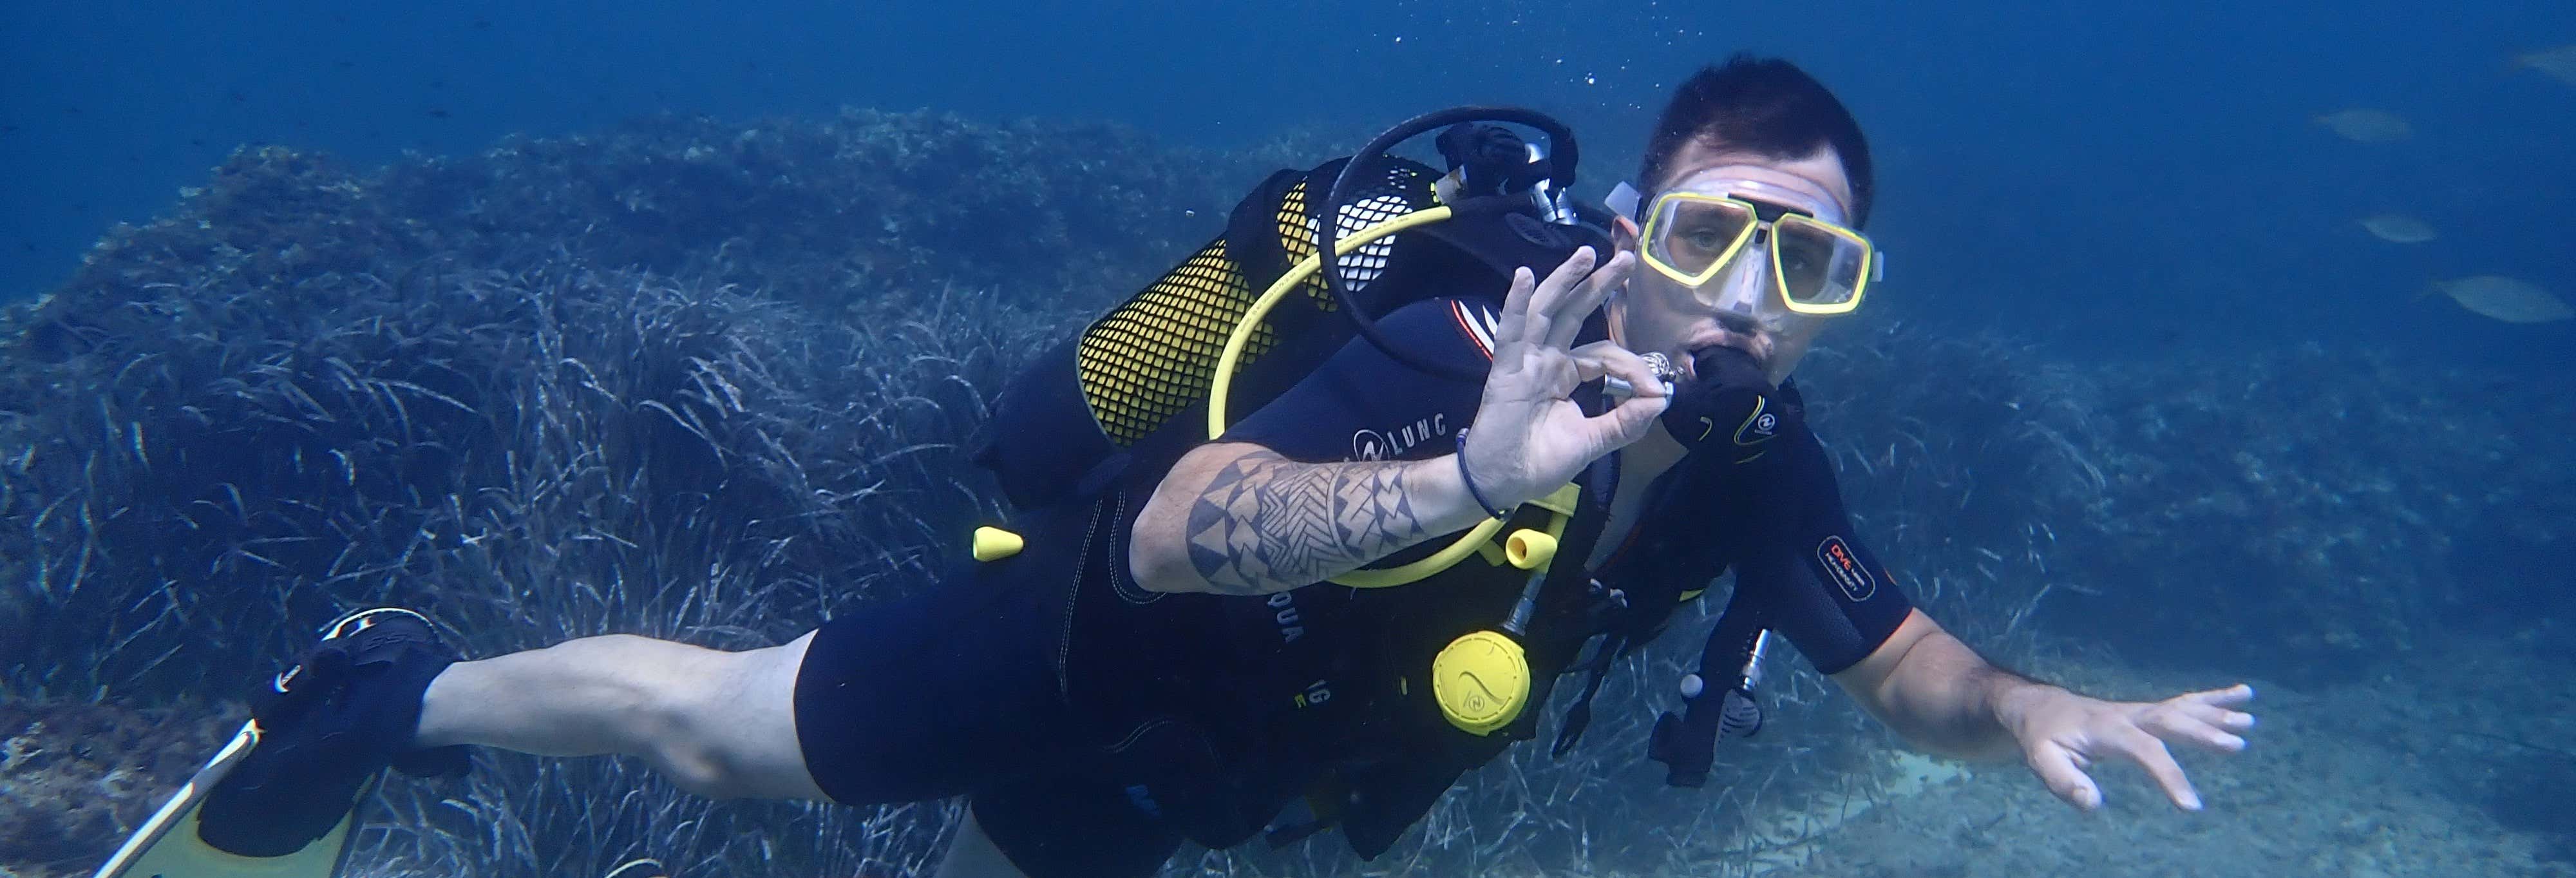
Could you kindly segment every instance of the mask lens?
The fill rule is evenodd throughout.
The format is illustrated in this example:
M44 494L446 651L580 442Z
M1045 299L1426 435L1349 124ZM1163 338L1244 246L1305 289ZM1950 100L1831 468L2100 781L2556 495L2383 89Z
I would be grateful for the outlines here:
M1724 201L1670 197L1663 199L1655 217L1649 254L1674 271L1693 278L1706 273L1729 257L1739 248L1754 220L1752 212L1741 204Z
M1866 243L1831 228L1795 215L1783 217L1773 228L1777 276L1783 294L1793 306L1831 307L1848 305L1855 300L1863 279L1862 274L1868 250Z

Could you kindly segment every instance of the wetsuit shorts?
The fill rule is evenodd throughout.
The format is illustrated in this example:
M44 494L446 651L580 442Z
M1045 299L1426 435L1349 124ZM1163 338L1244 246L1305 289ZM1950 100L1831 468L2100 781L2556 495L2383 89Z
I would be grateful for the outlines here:
M997 564L946 580L910 597L862 606L825 624L816 633L796 679L794 715L805 764L819 787L839 803L862 806L968 795L975 818L1014 865L1032 878L1146 878L1179 848L1181 837L1147 817L1099 764L1098 750L1084 744L1060 687L1057 652L1066 611L1057 577L1006 576Z

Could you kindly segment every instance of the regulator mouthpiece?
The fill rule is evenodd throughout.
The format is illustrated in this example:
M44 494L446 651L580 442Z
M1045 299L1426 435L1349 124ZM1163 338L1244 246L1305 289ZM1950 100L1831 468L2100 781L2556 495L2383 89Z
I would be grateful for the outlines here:
M1731 347L1716 347L1693 355L1694 377L1680 387L1661 418L1669 433L1691 448L1732 446L1759 455L1755 447L1777 436L1791 414L1771 400L1777 390L1758 361L1750 353ZM1750 461L1750 455L1737 461Z

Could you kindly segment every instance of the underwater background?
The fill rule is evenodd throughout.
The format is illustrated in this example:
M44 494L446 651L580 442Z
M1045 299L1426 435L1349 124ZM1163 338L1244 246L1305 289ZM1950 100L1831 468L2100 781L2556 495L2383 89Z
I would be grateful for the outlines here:
M1931 613L2003 663L2119 698L2253 680L2264 725L2236 759L2186 759L2211 809L2170 814L2132 769L2108 769L2109 814L2073 815L2013 764L1964 766L1909 756L1795 658L1777 657L1773 725L1725 750L1709 790L1668 790L1641 759L1646 728L1699 635L1691 622L1613 680L1585 746L1562 763L1523 747L1462 783L1389 858L1360 864L1331 836L1284 850L1185 854L1173 875L2576 874L2576 582L2576 321L2507 322L2428 288L2482 275L2576 296L2576 73L2576 7L2565 3L2007 4L759 4L18 4L0 29L0 426L0 875L83 875L240 720L239 694L344 607L420 605L478 655L618 631L738 648L783 641L842 607L925 585L999 501L959 448L1018 361L1188 256L1267 171L1322 163L1405 116L1462 102L1528 105L1571 121L1584 140L1584 195L1627 177L1670 85L1739 49L1789 57L1836 89L1873 139L1889 280L1800 370L1863 532ZM943 845L953 803L875 810L696 801L621 761L502 758L457 785L393 783L357 857L357 874L594 875L647 856L679 875L908 875Z

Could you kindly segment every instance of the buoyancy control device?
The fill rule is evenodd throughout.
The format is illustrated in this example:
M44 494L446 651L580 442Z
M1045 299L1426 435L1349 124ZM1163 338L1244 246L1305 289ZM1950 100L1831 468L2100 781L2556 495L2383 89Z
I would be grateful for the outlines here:
M1353 156L1306 170L1278 170L1236 205L1223 232L1176 267L1035 359L1006 386L973 454L975 461L995 474L1009 502L1023 510L1087 501L1132 466L1167 466L1188 450L1222 433L1229 417L1251 412L1294 385L1355 337L1426 373L1482 381L1395 345L1376 331L1375 318L1414 302L1446 296L1481 301L1499 310L1516 268L1545 274L1584 246L1610 252L1609 214L1570 199L1577 149L1572 132L1546 115L1513 108L1464 107L1416 117L1377 137ZM1502 520L1492 520L1418 563L1335 581L1353 585L1399 585L1483 551L1526 573L1518 602L1492 629L1461 637L1440 655L1433 679L1468 679L1519 695L1498 701L1470 692L1436 694L1447 723L1493 746L1529 733L1530 669L1518 646L1544 584L1577 582L1593 533L1555 550L1580 504L1595 502L1571 486L1530 504L1548 523L1502 535ZM1759 721L1750 704L1759 628L1727 636L1748 637L1737 676L1710 675L1727 694L1718 713L1665 717L1654 758L1674 763L1676 785L1691 773L1703 725L1745 735ZM1342 821L1363 857L1381 852L1429 803L1400 795L1355 813L1345 804L1302 831ZM975 558L990 562L1022 550L1020 538L995 527L976 533ZM1435 131L1446 172L1389 153L1402 142ZM1362 784L1436 796L1455 774L1437 771L1422 783ZM1582 699L1587 704L1610 660L1634 643L1605 644ZM1545 149L1492 122L1521 125L1544 134ZM1559 748L1578 736L1589 711L1577 710Z
M1247 413L1294 384L1355 336L1368 339L1397 360L1441 375L1451 371L1389 343L1374 328L1374 319L1408 303L1443 296L1501 302L1515 268L1549 270L1585 245L1608 251L1607 213L1576 206L1566 193L1574 181L1577 147L1570 129L1545 115L1517 108L1462 107L1414 118L1381 135L1354 155L1307 170L1276 171L1233 209L1224 232L1169 272L1034 360L1006 386L973 455L977 463L995 473L1008 500L1020 509L1039 508L1088 494L1141 455L1172 458L1210 436L1198 426L1214 392L1225 388L1224 408ZM1437 130L1446 172L1387 153L1407 139ZM1220 375L1220 363L1238 326L1246 328L1236 369ZM1493 122L1524 125L1545 135L1545 150ZM1252 313L1265 291L1286 284L1275 307Z

